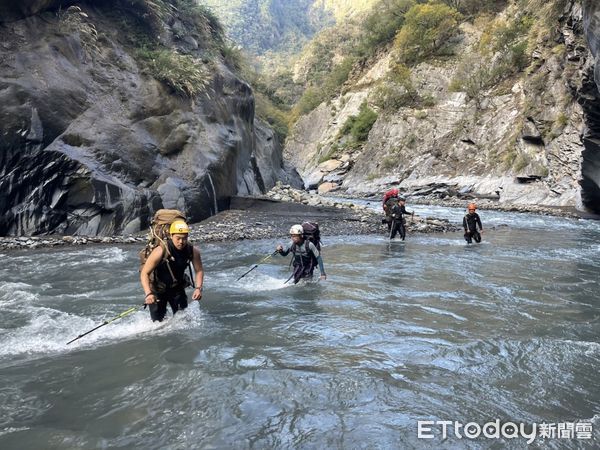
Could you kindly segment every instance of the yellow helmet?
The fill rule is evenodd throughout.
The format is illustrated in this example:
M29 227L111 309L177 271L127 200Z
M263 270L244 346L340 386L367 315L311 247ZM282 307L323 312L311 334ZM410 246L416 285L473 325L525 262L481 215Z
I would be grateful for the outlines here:
M176 220L170 225L169 232L171 235L176 234L188 234L189 232L189 228L187 224L187 223L182 220Z

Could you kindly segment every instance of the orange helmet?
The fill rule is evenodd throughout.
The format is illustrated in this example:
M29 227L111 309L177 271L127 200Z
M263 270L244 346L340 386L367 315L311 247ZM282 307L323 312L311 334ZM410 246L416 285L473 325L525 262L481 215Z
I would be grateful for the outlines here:
M475 203L469 203L467 208L469 211L473 210L473 212L477 208Z

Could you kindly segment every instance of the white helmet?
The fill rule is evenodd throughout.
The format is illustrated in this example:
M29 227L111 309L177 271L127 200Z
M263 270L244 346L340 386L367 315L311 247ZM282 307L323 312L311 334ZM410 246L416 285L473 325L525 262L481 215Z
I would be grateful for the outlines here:
M304 233L303 227L300 225L293 225L290 230L290 235L303 235Z

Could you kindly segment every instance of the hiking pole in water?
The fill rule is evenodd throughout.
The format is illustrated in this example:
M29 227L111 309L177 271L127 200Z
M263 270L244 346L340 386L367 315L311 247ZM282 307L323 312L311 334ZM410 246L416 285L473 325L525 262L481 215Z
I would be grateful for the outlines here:
M240 280L240 279L244 277L253 270L256 269L259 265L263 263L274 255L279 252L276 249L276 251L271 254L270 254L264 258L256 264L246 272L235 280L236 282Z
M290 274L290 277L284 282L284 286L286 284L293 278L294 274L293 272L291 276Z
M67 345L83 337L104 326L114 321L124 317L132 313L141 309L141 308L146 306L146 303L136 307L133 307L123 312L117 316L109 320L107 320L98 326L82 334L70 341L65 345Z

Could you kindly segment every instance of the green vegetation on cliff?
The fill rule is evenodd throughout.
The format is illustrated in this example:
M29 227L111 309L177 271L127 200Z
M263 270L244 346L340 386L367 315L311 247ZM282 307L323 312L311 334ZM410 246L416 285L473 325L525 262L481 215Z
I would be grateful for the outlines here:
M233 0L225 2L218 0L202 0L205 4L214 10L221 18L227 29L228 36L252 56L261 56L262 63L268 66L271 59L276 59L283 62L301 50L319 31L370 9L378 0Z
M369 98L370 103L386 113L405 107L426 108L436 104L435 96L413 85L412 72L419 63L437 58L456 59L461 67L449 86L450 90L463 91L471 98L477 98L480 93L527 69L531 63L532 43L548 30L565 0L546 2L539 0L376 0L356 2L344 2L340 0L295 0L284 4L279 0L234 1L225 5L209 0L211 6L234 25L233 29L243 28L245 46L267 57L271 65L267 73L260 70L266 66L253 64L251 57L246 56L247 77L260 96L260 110L283 138L289 126L321 104L355 88L359 78L384 55L390 52L392 59L388 75L377 83ZM463 38L461 24L466 22L482 30L476 53L464 57L455 53ZM505 18L499 13L512 3L518 13ZM262 41L261 45L253 47L257 34L263 38L276 38L277 43ZM291 35L295 43L307 43L296 57L299 46L291 46L286 41ZM285 56L278 54L277 44Z
M111 0L113 20L120 24L129 31L124 34L127 46L133 49L132 53L147 74L171 87L174 91L186 96L192 97L202 92L208 83L210 76L209 64L217 59L225 60L227 46L224 38L223 29L218 19L210 10L193 0ZM86 48L93 46L98 38L93 22L76 6L58 12L61 26L78 31ZM165 44L166 33L171 33L175 44Z

